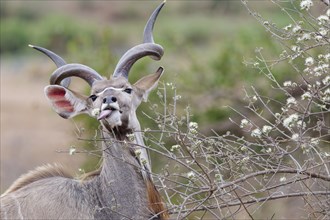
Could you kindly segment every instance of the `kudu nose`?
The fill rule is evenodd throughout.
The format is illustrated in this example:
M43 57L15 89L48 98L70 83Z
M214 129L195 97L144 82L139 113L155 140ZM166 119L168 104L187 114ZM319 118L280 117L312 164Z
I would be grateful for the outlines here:
M112 96L113 97L107 97L103 99L103 103L106 104L114 103L117 102L117 98Z

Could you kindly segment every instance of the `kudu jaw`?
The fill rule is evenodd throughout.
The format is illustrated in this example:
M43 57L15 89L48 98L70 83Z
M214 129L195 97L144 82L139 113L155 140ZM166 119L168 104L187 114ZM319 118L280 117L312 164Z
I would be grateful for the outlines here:
M136 118L135 113L136 108L138 107L142 100L146 100L150 91L155 88L163 72L163 68L159 68L157 72L142 78L132 86L128 81L129 71L135 62L143 57L148 56L156 60L160 60L163 54L163 48L154 42L153 37L153 28L157 17L165 2L157 7L148 20L144 30L143 43L133 47L124 54L119 61L110 80L107 80L94 70L81 64L68 64L60 57L54 53L46 49L36 46L31 47L40 51L52 59L58 67L53 73L50 80L50 85L45 88L45 93L55 111L61 116L65 118L70 118L82 113L86 113L100 121L106 128L110 129L121 126L125 129L132 130L139 128L139 124ZM91 87L91 94L88 98L69 89L69 79L74 76L81 78L88 82Z

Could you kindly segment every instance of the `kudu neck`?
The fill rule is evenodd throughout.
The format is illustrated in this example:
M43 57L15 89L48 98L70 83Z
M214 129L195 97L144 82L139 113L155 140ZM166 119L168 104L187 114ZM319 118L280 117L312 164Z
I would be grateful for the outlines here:
M135 146L138 144L144 144L143 140L141 135L136 135L139 137L135 138L135 133L130 129L114 128L110 130L102 128L102 137L103 141L102 145L103 167L107 169L109 164L116 165L116 162L123 162L134 159L134 163L136 160L134 152ZM136 162L130 166L137 166Z
M103 141L102 146L103 162L100 175L99 176L99 180L102 186L102 200L110 206L121 204L116 211L120 212L128 216L145 216L146 220L148 216L148 200L146 190L146 185L142 177L139 163L134 154L134 146L138 143L143 144L142 134L137 134L136 142L130 142L129 134L134 134L132 131L128 133L118 133L119 130L108 131L103 128L102 135ZM117 217L121 219L121 216Z

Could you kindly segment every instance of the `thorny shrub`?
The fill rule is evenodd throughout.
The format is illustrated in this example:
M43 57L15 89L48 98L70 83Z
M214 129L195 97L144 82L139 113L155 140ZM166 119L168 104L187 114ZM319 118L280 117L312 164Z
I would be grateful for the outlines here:
M330 217L330 173L329 169L330 155L329 143L330 137L330 87L329 62L330 56L329 25L330 9L321 10L322 14L315 16L310 12L314 4L311 0L303 0L296 5L297 1L288 2L272 1L286 15L291 19L291 23L279 28L275 23L266 20L252 9L247 2L241 1L247 9L284 48L278 59L268 60L263 56L262 48L256 49L256 61L245 61L246 65L256 69L268 79L270 89L275 91L276 98L261 95L255 87L246 92L247 110L250 114L231 108L241 119L230 120L242 129L245 135L237 136L230 131L212 136L205 136L198 132L198 123L192 122L189 107L181 117L176 111L176 104L182 96L177 95L175 85L171 83L164 84L158 93L162 106L152 105L151 107L155 115L146 115L158 124L159 130L144 129L144 134L150 146L149 151L160 154L165 164L159 173L154 175L158 186L163 195L172 216L180 220L192 215L198 218L213 218L217 219L247 217L254 218L264 205L273 200L286 199L292 197L299 206L295 215L285 217L326 219ZM279 82L276 77L276 67L279 63L292 66L291 80ZM259 217L282 217L279 209ZM173 99L168 104L167 89L174 93ZM170 147L165 144L166 137L174 141Z
M159 172L153 174L155 182L164 199L172 218L183 219L190 217L213 219L236 218L281 218L330 219L330 151L329 147L330 133L330 77L329 73L330 47L329 31L330 9L326 8L316 17L311 11L316 1L309 0L295 1L272 1L292 22L280 28L274 23L265 19L251 8L247 2L243 0L243 4L251 15L255 17L276 40L284 47L277 59L267 60L263 55L263 48L256 48L256 61L245 61L246 65L259 71L268 81L269 90L273 90L276 97L263 95L254 87L246 91L246 111L241 112L230 106L237 118L229 119L243 131L245 135L239 136L230 131L210 136L205 136L199 132L198 123L191 121L190 107L186 108L184 114L178 112L177 105L181 98L177 93L175 83L164 83L157 92L161 104L149 104L153 115L144 115L157 124L159 129L147 128L141 131L144 135L150 153L157 156L157 161L152 161L156 166L161 167ZM283 216L282 211L274 209L270 212L262 213L261 209L273 200L284 200L294 198L296 211L288 216ZM278 81L276 75L276 65L291 65L290 79L283 82ZM74 148L69 150L71 155L76 152Z

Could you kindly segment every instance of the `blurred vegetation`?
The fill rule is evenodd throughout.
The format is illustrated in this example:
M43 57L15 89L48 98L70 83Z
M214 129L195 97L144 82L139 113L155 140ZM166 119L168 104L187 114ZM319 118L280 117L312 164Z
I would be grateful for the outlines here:
M255 48L261 45L267 48L269 57L273 54L278 54L282 49L246 11L241 5L240 1L194 1L190 2L180 1L169 1L159 17L154 30L155 40L165 48L165 55L161 62L157 63L147 59L140 61L133 67L130 78L133 83L144 74L153 72L160 65L164 66L166 71L163 81L175 84L178 93L182 98L178 101L177 110L178 114L184 114L185 107L189 105L192 110L193 119L203 127L227 121L231 112L223 106L232 105L244 102L243 85L254 85L266 93L268 88L264 86L264 79L259 77L259 73L252 69L245 66L243 60L255 57L254 52ZM33 51L28 50L27 44L35 44L49 49L61 55L69 62L78 62L90 66L102 74L108 75L112 72L119 57L128 49L141 41L143 27L150 13L157 4L156 2L111 2L73 1L69 3L61 2L54 2L48 7L46 2L39 2L1 1L1 27L0 32L1 38L0 51L2 55L11 56L22 54L29 56L40 56ZM153 128L154 122L142 116L142 112L148 115L152 115L151 105L160 101L155 91L150 98L150 104L142 105L138 113L143 128ZM255 5L264 13L269 14L280 23L284 23L288 19L274 9L270 4L262 3ZM277 72L279 77L284 80L288 77L289 67L285 66L279 66ZM87 130L92 130L98 128L95 120L82 117L86 124ZM173 91L169 90L168 102L172 102ZM88 94L88 87L84 90Z

